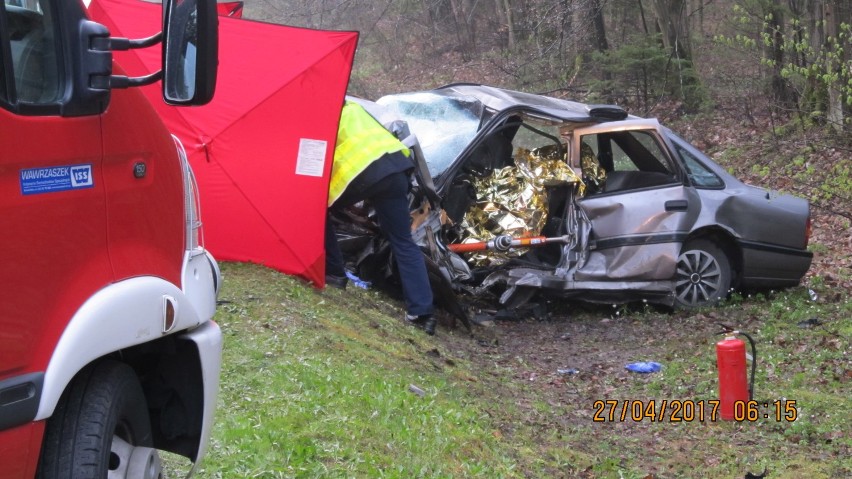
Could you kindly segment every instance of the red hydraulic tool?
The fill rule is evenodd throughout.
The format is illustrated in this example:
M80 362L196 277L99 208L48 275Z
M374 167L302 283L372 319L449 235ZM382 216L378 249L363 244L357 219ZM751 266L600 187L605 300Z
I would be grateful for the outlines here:
M504 252L514 248L543 246L547 244L560 243L564 244L570 242L570 236L547 237L541 236L514 238L508 235L500 235L491 240L484 242L463 243L451 244L447 246L452 251L458 253L473 252L491 250Z

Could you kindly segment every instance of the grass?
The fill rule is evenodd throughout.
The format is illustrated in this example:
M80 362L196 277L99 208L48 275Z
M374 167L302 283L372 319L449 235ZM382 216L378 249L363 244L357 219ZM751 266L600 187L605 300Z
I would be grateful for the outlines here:
M226 336L219 412L210 452L199 477L500 477L511 475L514 464L500 450L504 448L479 409L468 407L470 390L458 385L472 379L464 369L443 358L430 339L387 314L398 310L376 293L329 290L318 292L290 278L256 266L229 264L224 267L226 305L221 306L217 319Z
M580 374L561 376L540 362L550 343L529 344L529 353L505 347L483 347L460 330L429 337L401 322L401 306L376 291L358 289L317 291L299 281L256 265L224 263L224 286L216 319L226 334L219 407L210 448L197 476L203 478L469 477L498 478L531 477L633 478L738 477L768 469L770 478L850 477L852 385L849 339L852 335L852 306L847 298L836 302L812 302L805 287L751 297L736 297L713 311L665 314L646 309L570 309L570 320L523 323L520 328L575 328L570 345L554 354L557 361L567 357L579 364ZM716 398L715 322L731 323L754 334L758 344L757 401L795 400L798 416L794 423L761 418L753 422L592 421L595 400L708 400ZM656 359L665 365L661 373L642 376L624 372L623 365L626 359ZM819 318L819 326L801 327L799 322Z

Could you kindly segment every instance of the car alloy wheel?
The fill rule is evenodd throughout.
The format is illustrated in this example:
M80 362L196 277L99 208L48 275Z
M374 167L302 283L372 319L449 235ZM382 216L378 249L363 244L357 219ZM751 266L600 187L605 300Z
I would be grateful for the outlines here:
M684 246L683 251L678 258L675 282L675 296L678 306L688 308L695 308L714 304L727 295L731 282L731 274L729 262L724 253L713 243L705 240L696 240L688 243Z

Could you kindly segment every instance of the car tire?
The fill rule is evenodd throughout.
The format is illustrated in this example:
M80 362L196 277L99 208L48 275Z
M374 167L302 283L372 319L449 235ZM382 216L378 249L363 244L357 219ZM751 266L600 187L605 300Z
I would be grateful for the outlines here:
M126 478L143 479L158 479L163 477L162 466L156 450L151 448L152 443L151 424L143 391L134 371L126 364L111 360L107 360L88 367L71 383L61 398L53 415L47 422L37 476L41 479L103 478L114 479Z
M696 240L687 242L678 258L674 289L675 303L677 307L688 309L714 305L727 296L731 286L732 276L730 263L724 252L712 242L707 240Z

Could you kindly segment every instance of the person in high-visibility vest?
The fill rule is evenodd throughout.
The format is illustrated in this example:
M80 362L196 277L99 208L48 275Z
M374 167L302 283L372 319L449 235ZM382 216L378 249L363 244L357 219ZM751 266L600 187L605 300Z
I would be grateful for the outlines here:
M388 239L399 271L406 307L406 321L421 327L430 335L434 334L436 325L434 315L433 297L423 254L412 238L408 193L410 186L409 176L415 167L408 148L357 103L346 101L342 109L328 195L329 214L326 220L325 244L326 252L326 284L345 289L347 280L343 257L330 216L331 210L342 209L363 200L369 200L375 209L382 232Z

